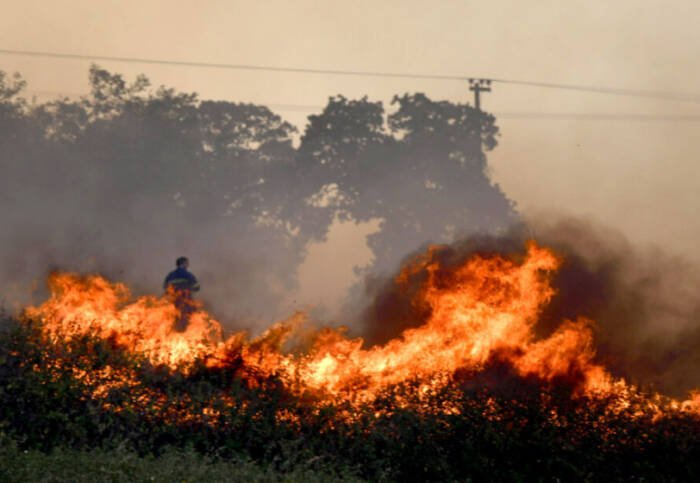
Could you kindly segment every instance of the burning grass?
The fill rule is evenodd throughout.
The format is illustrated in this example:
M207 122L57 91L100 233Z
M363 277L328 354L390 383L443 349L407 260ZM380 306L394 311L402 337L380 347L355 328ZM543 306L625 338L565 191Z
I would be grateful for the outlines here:
M408 263L396 279L398 287L419 280L413 304L427 315L425 322L383 345L369 347L336 329L309 330L300 314L252 339L241 333L225 337L219 323L199 308L185 333L174 331L175 310L167 300L148 297L132 300L126 287L98 278L55 273L50 280L52 295L42 306L27 309L24 320L3 335L0 381L3 429L25 447L48 451L58 446L88 448L126 442L133 450L146 455L176 445L227 459L239 455L280 467L299 464L347 470L367 479L515 479L553 477L579 480L637 478L683 480L697 476L700 433L697 397L683 401L645 392L614 378L596 362L591 320L565 321L545 339L533 336L538 316L556 292L549 282L560 261L553 252L530 242L525 253L513 255L479 254L457 264L443 264L434 249Z

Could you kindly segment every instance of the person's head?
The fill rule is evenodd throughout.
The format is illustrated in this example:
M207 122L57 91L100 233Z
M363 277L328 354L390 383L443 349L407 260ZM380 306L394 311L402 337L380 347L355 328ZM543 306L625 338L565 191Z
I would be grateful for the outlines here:
M176 261L176 266L179 268L188 268L189 264L189 261L187 257L178 257Z

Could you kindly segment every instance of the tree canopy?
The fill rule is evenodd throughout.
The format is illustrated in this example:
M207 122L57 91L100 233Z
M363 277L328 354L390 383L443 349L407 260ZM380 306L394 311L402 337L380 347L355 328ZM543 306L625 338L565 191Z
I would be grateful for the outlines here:
M332 96L322 112L310 116L303 133L265 106L204 99L166 87L153 88L143 75L132 82L94 65L89 70L90 93L78 99L65 98L43 103L29 102L21 96L26 82L0 72L0 138L3 200L11 207L0 216L3 227L3 283L38 274L47 260L77 268L111 269L139 276L147 288L161 275L152 258L161 254L189 251L207 253L206 268L219 280L239 280L221 284L218 295L232 292L250 303L250 316L263 293L270 299L294 285L296 270L309 240L323 240L333 219L379 220L381 228L369 241L376 258L372 271L391 271L402 258L425 242L446 242L459 235L504 229L515 217L514 205L489 178L485 153L496 146L499 132L494 117L465 104L432 100L420 93L395 96L388 111L381 102Z

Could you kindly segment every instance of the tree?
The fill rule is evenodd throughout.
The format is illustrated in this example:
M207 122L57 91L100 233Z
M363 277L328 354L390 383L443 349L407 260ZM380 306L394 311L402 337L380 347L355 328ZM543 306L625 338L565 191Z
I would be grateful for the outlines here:
M381 103L373 103L364 98L358 101L349 101L343 97L331 98L327 107L320 115L312 117L299 147L300 165L304 171L308 193L316 193L314 208L324 213L326 222L339 212L357 220L381 219L381 230L369 239L376 258L373 270L385 271L394 269L400 259L426 242L446 242L460 234L479 232L491 232L507 226L514 217L514 207L499 188L489 180L484 152L495 148L498 131L493 116L477 111L468 105L432 101L422 93L394 98L393 103L399 107L386 117Z
M29 106L17 96L24 84L18 79L13 84L0 77L0 117L4 128L0 134L3 145L3 196L10 198L9 209L0 215L3 226L3 244L8 260L2 280L15 284L25 275L33 279L50 265L80 270L98 270L111 274L120 273L135 286L151 293L159 284L173 257L187 252L210 282L204 294L221 301L214 309L230 317L244 313L269 316L279 300L279 287L292 285L304 244L294 221L293 190L285 189L289 173L294 171L293 127L263 106L198 100L197 95L163 87L151 90L149 80L142 76L129 83L121 76L92 65L89 74L91 94L77 100L65 99ZM161 261L156 255L168 255Z
M421 93L394 98L395 109L387 115L381 102L333 96L320 114L311 116L297 148L293 147L295 128L264 106L199 99L197 95L164 87L152 88L144 75L130 82L119 75L92 65L89 72L90 95L30 105L20 97L24 81L0 74L0 147L2 151L2 195L11 208L0 215L9 268L5 279L15 281L18 269L33 279L48 264L31 253L42 253L50 263L81 270L98 269L123 273L147 291L159 286L163 263L156 263L152 254L204 254L201 266L217 281L217 298L228 301L237 294L228 314L246 308L247 312L270 315L270 309L293 284L308 241L323 239L334 219L381 220L381 230L369 239L376 258L372 271L386 272L395 269L401 259L427 241L447 241L461 233L498 230L514 217L513 205L489 178L484 152L494 148L498 131L494 118L467 105L432 101Z

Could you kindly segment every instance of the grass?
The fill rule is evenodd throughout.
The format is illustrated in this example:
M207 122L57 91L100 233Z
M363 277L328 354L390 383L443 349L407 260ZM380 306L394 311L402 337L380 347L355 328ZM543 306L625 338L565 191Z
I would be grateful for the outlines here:
M225 460L200 454L192 450L174 448L166 450L157 457L152 455L142 456L119 447L112 450L96 449L87 451L73 450L59 447L48 453L35 450L21 450L14 440L1 436L0 451L0 481L7 482L113 482L229 482L234 481L257 482L299 482L362 481L351 475L339 475L333 471L326 472L301 466L282 471L258 464L245 457Z

